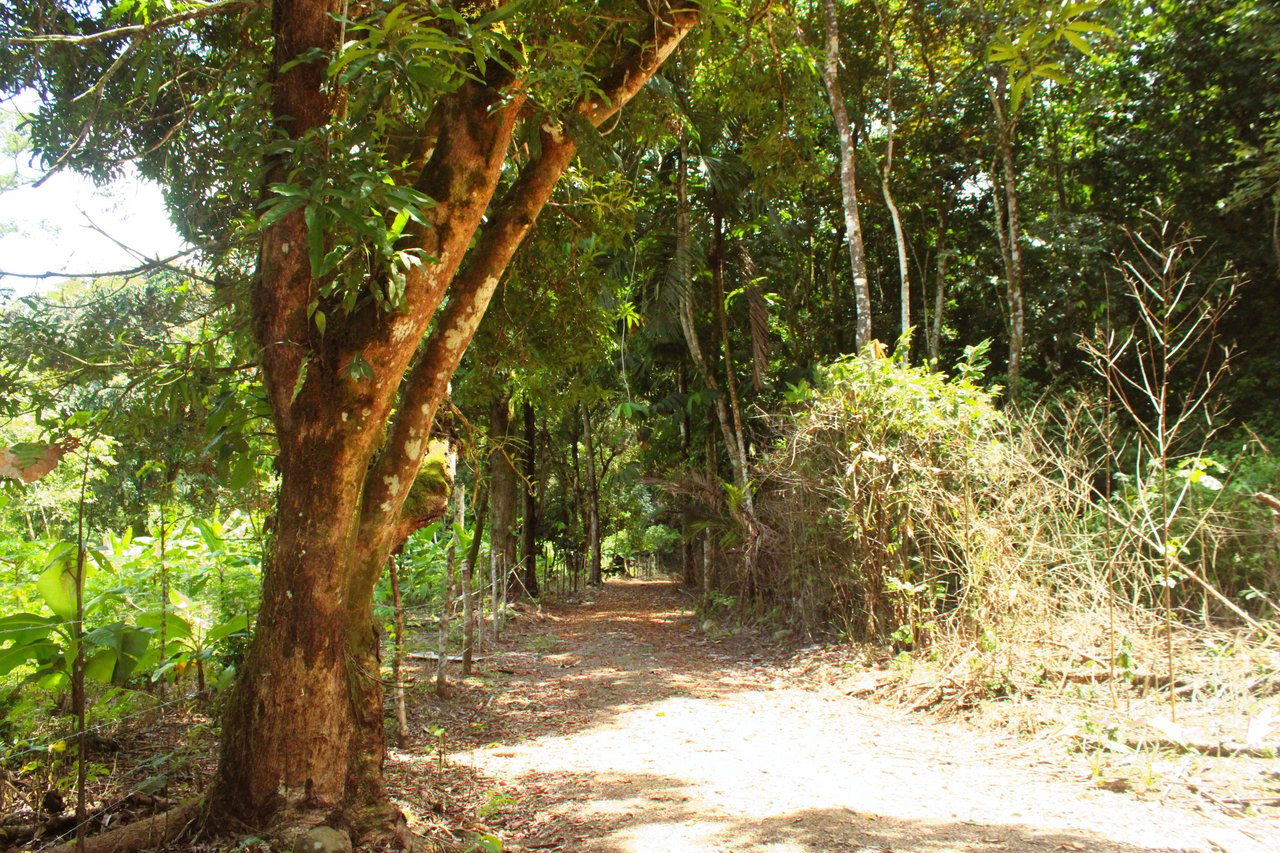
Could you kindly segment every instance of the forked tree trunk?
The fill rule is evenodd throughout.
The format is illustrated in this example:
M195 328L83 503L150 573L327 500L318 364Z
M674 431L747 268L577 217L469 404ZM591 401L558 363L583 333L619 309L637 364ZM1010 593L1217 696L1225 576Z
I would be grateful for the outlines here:
M354 826L380 823L394 810L386 795L382 772L385 742L378 634L372 611L372 592L390 554L415 527L440 514L451 473L432 462L430 490L418 492L431 425L453 374L505 269L577 150L556 119L536 114L538 145L500 199L495 200L513 134L523 118L525 94L518 57L464 70L460 87L438 98L421 126L405 129L416 143L405 151L386 141L385 161L404 164L394 179L427 194L435 203L405 229L401 243L432 259L405 272L401 309L387 311L367 302L344 308L345 291L313 278L308 248L313 238L333 250L328 234L312 234L300 208L263 227L252 305L264 384L279 445L280 486L273 539L264 553L262 600L252 640L225 710L221 759L210 800L213 816L260 827L293 814L326 814L340 808ZM276 0L272 6L273 57L268 83L274 131L294 140L326 131L347 107L324 59L335 54L346 6L339 0ZM599 78L599 87L568 108L595 127L612 117L641 88L700 18L696 6L678 4L664 8ZM289 183L287 155L275 154L265 164L265 187ZM318 311L328 317L326 330L317 325Z

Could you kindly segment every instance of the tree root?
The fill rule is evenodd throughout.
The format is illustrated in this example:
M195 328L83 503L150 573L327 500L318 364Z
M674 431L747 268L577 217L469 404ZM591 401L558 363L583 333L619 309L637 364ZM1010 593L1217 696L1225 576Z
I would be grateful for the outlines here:
M84 848L85 853L129 853L162 846L175 838L201 816L204 804L202 797L185 802L167 811L85 839ZM72 840L50 849L45 853L74 853L77 849L76 841Z

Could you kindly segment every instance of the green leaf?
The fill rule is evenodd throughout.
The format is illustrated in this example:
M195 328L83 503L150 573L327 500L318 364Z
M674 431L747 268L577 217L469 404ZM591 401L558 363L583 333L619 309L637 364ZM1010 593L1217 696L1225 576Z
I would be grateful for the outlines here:
M1087 21L1075 21L1066 25L1065 29L1074 32L1088 32L1101 34L1109 36L1115 36L1114 30L1105 25Z
M245 453L240 456L230 474L227 484L230 489L237 490L246 487L253 479L255 475L254 459L252 453Z
M62 669L47 668L34 674L27 680L32 681L45 690L58 691L69 687L71 680L67 672Z
M225 540L215 525L206 519L197 517L192 519L192 523L200 534L207 550L214 553L222 553L226 547Z
M70 620L76 617L77 605L77 590L74 566L63 560L58 560L44 570L37 580L37 591L51 610L64 620Z
M292 197L284 197L271 200L259 219L259 227L264 229L274 224L286 216L305 206L306 200L302 198Z
M468 849L469 853L500 853L504 850L502 839L495 835L482 833L476 835L471 846Z
M1068 29L1062 31L1063 37L1080 52L1090 57L1095 57L1096 55L1091 46L1082 36Z
M192 636L192 630L190 624L175 612L168 610L162 612L157 610L139 615L136 620L136 624L140 628L152 629L157 636L161 633L162 625L166 641L188 638Z
M343 372L353 381L372 380L375 375L372 368L363 357L361 353L357 352L352 358Z
M52 632L59 621L56 617L44 616L25 612L13 614L0 619L0 641L6 640L10 641L15 645L32 643L47 638Z
M1050 79L1056 82L1064 85L1069 82L1065 74L1062 73L1060 66L1055 63L1045 63L1034 67L1030 70L1032 75Z
M0 676L7 676L13 669L30 661L46 660L56 655L59 647L53 642L46 640L39 641L19 643L0 651Z
M209 630L206 636L206 644L212 644L232 635L248 631L248 614L240 614L227 621L216 625Z
M309 204L304 209L304 219L308 230L307 234L310 266L312 275L316 277L324 276L325 271L325 230L320 215L321 208L313 204Z
M120 641L120 652L111 678L112 684L123 685L133 673L146 652L151 638L151 632L127 627L123 632Z
M1013 112L1017 112L1020 107L1026 91L1033 78L1030 74L1022 76L1015 80L1011 90L1011 108Z
M515 2L505 4L483 16L475 24L476 28L482 29L490 27L497 23L512 17L520 11L527 4L528 0L515 0Z
M117 651L110 649L101 649L86 661L85 670L85 675L87 679L101 683L111 683L119 655Z

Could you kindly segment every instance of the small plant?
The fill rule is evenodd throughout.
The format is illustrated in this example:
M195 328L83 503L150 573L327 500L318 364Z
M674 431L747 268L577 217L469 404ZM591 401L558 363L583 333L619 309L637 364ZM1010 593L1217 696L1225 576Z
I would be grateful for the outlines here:
M479 811L480 817L486 819L491 817L501 811L504 807L518 805L518 800L509 795L494 791L487 792L485 802L480 806Z

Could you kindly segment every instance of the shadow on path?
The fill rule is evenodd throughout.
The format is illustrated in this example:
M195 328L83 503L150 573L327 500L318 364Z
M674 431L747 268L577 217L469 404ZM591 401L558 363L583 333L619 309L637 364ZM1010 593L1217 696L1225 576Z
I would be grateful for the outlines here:
M997 755L978 737L843 696L784 683L773 674L787 652L748 635L712 640L693 631L692 601L669 582L614 581L576 605L548 605L513 622L501 652L485 660L480 678L425 711L446 721L454 778L465 777L472 790L489 792L479 816L507 839L507 849L623 853L886 851L933 853L969 851L1146 851L1227 849L1233 853L1260 851L1233 833L1230 844L1210 848L1218 827L1196 815L1050 777L1041 769ZM401 769L431 759L405 752L398 757Z

